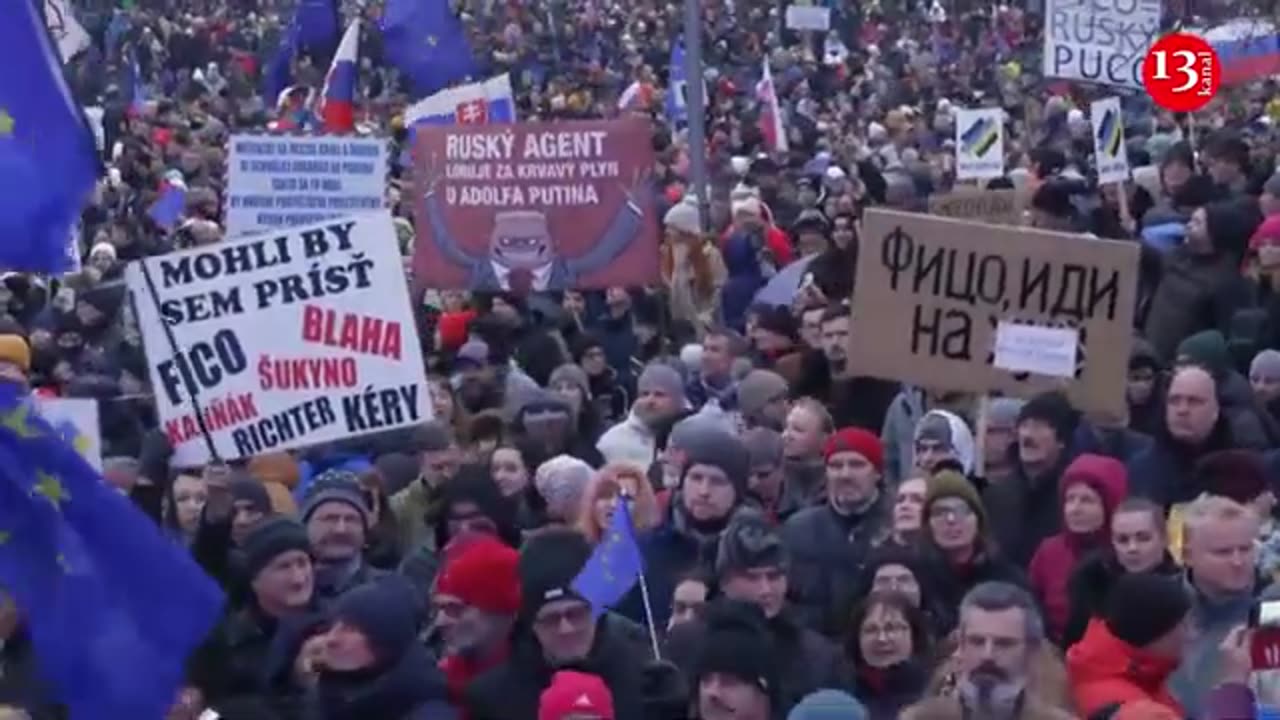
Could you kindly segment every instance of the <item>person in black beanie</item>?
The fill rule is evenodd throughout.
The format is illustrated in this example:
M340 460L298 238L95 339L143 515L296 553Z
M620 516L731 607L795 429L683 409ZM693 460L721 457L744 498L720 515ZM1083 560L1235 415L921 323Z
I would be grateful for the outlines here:
M618 720L643 720L643 668L651 653L645 629L612 613L598 612L574 587L574 582L593 552L585 537L574 529L550 528L532 534L521 549L519 564L522 605L512 637L511 655L504 663L480 675L466 689L466 708L470 720L536 720L541 693L547 688L556 669L573 669L602 677L613 696Z
M323 639L323 650L317 663L315 681L307 697L305 717L317 720L364 720L368 718L394 718L408 720L450 720L458 717L457 710L448 704L444 677L423 645L417 641L419 619L414 587L406 580L397 576L387 576L349 590L337 600L330 614L332 624Z
M1014 473L1007 480L987 486L982 499L992 520L992 531L1005 557L1025 568L1033 553L1043 540L1061 530L1061 506L1059 484L1063 470L1073 458L1072 440L1081 421L1079 412L1074 409L1064 394L1054 391L1039 394L1027 402L1019 413L1016 428L1017 441L1013 450Z
M706 618L707 640L697 660L695 679L697 717L701 720L770 720L785 711L778 697L779 685L778 663L763 614L756 605L722 598L709 606Z
M1140 700L1148 700L1169 708L1181 718L1184 710L1166 689L1166 681L1181 662L1189 625L1186 621L1192 606L1188 591L1180 578L1154 573L1125 574L1117 581L1107 598L1103 617L1091 621L1082 640L1068 650L1066 663L1075 707L1085 717L1112 704Z

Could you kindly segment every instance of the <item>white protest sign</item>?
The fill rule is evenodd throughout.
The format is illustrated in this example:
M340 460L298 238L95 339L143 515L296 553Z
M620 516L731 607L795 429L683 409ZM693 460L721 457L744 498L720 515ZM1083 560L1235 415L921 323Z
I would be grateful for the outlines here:
M385 139L335 136L304 137L251 135L234 135L228 140L227 183L225 216L227 237L234 237L316 223L330 218L381 209L385 206L385 188L388 169L388 148Z
M74 398L47 398L35 396L38 412L90 465L100 472L103 468L102 448L97 401L92 399Z
M1000 107L979 109L961 109L957 111L955 126L956 177L960 180L997 178L1004 174L1003 119L1004 112Z
M1110 97L1095 101L1091 105L1090 116L1094 141L1096 164L1099 183L1123 183L1128 179L1130 170L1127 155L1123 117L1119 97Z
M1160 27L1161 0L1046 0L1043 64L1043 72L1045 76L1142 90L1142 62Z
M228 460L423 423L431 418L420 348L392 220L385 210L154 257L130 264L125 274L144 341L161 424L174 450L174 465L187 467L208 462L213 447L218 457Z
M91 45L91 37L74 15L66 0L46 0L44 4L44 13L47 27L57 46L64 63Z
M993 363L994 367L1013 372L1025 372L1058 377L1070 378L1075 376L1079 343L1078 329L1062 327L1048 327L1001 321L997 323Z
M105 110L100 106L89 106L82 109L89 124L95 140L95 144L99 152L102 153L105 147L105 139L104 120Z
M816 31L825 32L830 29L830 9L826 7L792 4L786 8L785 21L786 27L791 30L804 31Z

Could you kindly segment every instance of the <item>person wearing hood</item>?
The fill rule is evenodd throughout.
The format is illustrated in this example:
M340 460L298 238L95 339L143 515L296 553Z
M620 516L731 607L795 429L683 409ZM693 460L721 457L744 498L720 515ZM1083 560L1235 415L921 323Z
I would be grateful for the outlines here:
M1270 422L1270 417L1255 399L1248 380L1233 368L1226 338L1216 330L1206 330L1186 338L1178 345L1176 366L1196 365L1205 369L1214 377L1221 410L1228 417L1234 441L1240 446L1260 448L1272 447L1280 443L1280 425Z
M597 614L590 603L573 588L573 583L591 555L591 547L580 533L572 529L554 528L530 537L520 552L518 565L522 605L512 637L511 653L505 662L478 676L465 690L465 706L471 720L536 720L540 696L550 686L556 670L569 668L598 675L613 695L618 720L643 720L642 685L644 662L651 652L644 629L612 613Z
M402 577L388 576L374 582L351 589L338 599L330 614L331 623L321 642L322 647L315 662L315 680L306 698L303 716L309 720L363 720L374 717L401 720L455 720L459 714L448 701L444 674L434 666L427 650L418 640L418 617L412 585Z
M929 656L934 642L927 623L919 608L911 603L909 596L897 592L877 590L866 596L853 607L844 639L845 653L854 667L856 696L866 704L869 720L896 720L903 709L920 699L928 683Z
M1240 276L1239 269L1249 238L1262 220L1256 200L1248 197L1212 203L1196 210L1188 223L1186 241L1165 256L1164 270L1147 315L1143 333L1163 361L1171 362L1175 359L1178 343L1189 336L1206 329L1227 330L1236 311L1249 302L1248 288Z
M1184 717L1184 710L1166 687L1166 682L1179 664L1187 638L1187 617L1191 609L1189 594L1180 579L1154 573L1133 573L1120 578L1109 594L1103 616L1091 621L1082 640L1068 650L1066 658L1071 694L1077 710L1087 717L1110 705L1146 699L1173 711L1177 717Z
M1017 430L1017 445L1010 451L1015 454L1016 472L1006 481L986 488L982 497L993 519L993 532L999 546L1010 560L1025 568L1032 554L1042 541L1058 532L1061 526L1061 503L1059 497L1059 482L1063 471L1072 458L1072 440L1080 421L1079 414L1061 392L1046 392L1034 397L1024 405L1018 417Z
M1108 544L1092 552L1078 563L1067 582L1069 609L1067 622L1061 638L1061 646L1069 648L1082 638L1089 622L1103 615L1110 590L1120 578L1132 573L1157 573L1171 577L1181 577L1182 570L1168 550L1165 515L1162 507L1145 498L1131 497L1121 502L1110 516Z
M1021 568L1001 554L1001 547L992 540L988 512L979 495L967 478L952 470L945 470L935 474L930 480L924 511L926 525L922 540L922 551L925 557L930 586L937 589L939 605L944 608L956 608L967 593L978 584L990 581L1003 581L1027 588L1029 583ZM941 628L940 636L945 636L952 628Z
M713 567L719 539L735 513L748 499L749 454L739 438L725 430L708 429L695 435L684 450L685 462L680 483L672 495L665 518L657 527L639 538L649 596L653 598L671 598L679 579L694 570L710 571ZM619 612L636 622L645 621L646 615L639 588L634 588L617 607ZM663 602L652 606L655 627L666 627L670 609Z
M1163 420L1163 400L1167 384L1164 367L1153 346L1143 338L1135 337L1130 353L1126 386L1126 399L1129 417L1128 428L1153 437Z
M605 462L629 462L648 467L655 459L655 429L664 419L675 416L686 404L684 383L678 371L668 365L653 363L646 367L637 381L637 397L626 420L612 427L603 434L596 445Z
M1148 498L1167 508L1192 501L1205 491L1197 482L1193 470L1199 459L1213 452L1237 447L1228 418L1221 412L1214 377L1206 370L1198 366L1187 366L1174 371L1165 400L1165 419L1151 446L1128 462L1131 494Z
M916 471L927 476L935 471L941 462L950 461L959 465L966 476L972 475L975 467L976 452L973 434L967 424L957 414L944 410L930 410L917 423L913 439L913 455L912 465Z
M822 631L830 631L835 615L852 604L863 565L871 548L887 540L891 532L889 499L883 488L883 448L875 434L860 428L844 428L829 437L824 446L825 470L825 503L803 509L788 518L780 533L793 557L788 578L793 607L797 616L810 627Z
M755 604L764 614L766 627L775 650L774 660L780 668L776 696L782 708L789 708L807 694L819 689L848 687L850 678L840 652L830 641L799 621L788 598L790 546L759 512L747 511L736 515L720 538L715 564L715 576L720 595L727 599ZM680 624L670 632L666 641L665 655L691 675L696 671L695 663L708 639L707 626L701 621Z
M1063 531L1041 542L1030 562L1029 577L1034 595L1044 609L1047 633L1051 640L1061 641L1069 615L1068 579L1084 554L1106 547L1112 513L1127 494L1128 486L1126 468L1120 461L1099 455L1085 454L1077 457L1064 471L1060 485Z

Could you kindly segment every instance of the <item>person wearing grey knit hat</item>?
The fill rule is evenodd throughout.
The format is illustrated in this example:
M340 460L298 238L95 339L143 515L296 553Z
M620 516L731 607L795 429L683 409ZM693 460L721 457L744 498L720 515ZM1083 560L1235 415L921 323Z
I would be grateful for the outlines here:
M571 363L560 366L553 371L549 378L547 386L549 390L558 394L569 404L575 417L579 415L582 408L590 402L592 398L588 376L580 366Z
M626 419L610 428L600 438L596 446L606 462L631 462L647 467L655 460L657 429L677 415L686 405L684 382L679 372L671 366L656 362L648 365L637 380L637 397Z
M983 457L983 477L989 482L996 482L1010 477L1016 471L1010 450L1016 439L1017 420L1026 401L1016 398L1001 397L991 399L987 404L984 420Z
M787 716L787 720L866 720L869 716L866 708L856 699L844 691L829 689L824 689L808 695L792 708Z
M1280 397L1280 351L1273 349L1264 349L1255 356L1250 366L1249 381L1255 395L1265 406Z
M761 505L767 514L774 515L778 508L782 495L784 482L783 461L783 448L781 434L766 427L756 427L747 431L743 437L749 456L749 468L748 489L751 494Z
M735 506L745 501L748 485L749 463L747 449L738 437L718 428L708 428L684 438L685 467L681 485L682 492L689 494L690 475L697 475L700 483L706 482L712 485L726 484L732 491L731 505ZM693 493L702 493L700 488Z
M738 408L747 427L764 427L780 432L783 428L788 410L786 402L790 390L787 381L775 372L768 370L752 370L738 384Z
M355 474L344 470L329 470L317 477L310 486L300 509L300 517L304 523L316 563L316 591L319 598L329 600L337 597L347 590L386 574L369 565L363 555L369 524L369 509Z

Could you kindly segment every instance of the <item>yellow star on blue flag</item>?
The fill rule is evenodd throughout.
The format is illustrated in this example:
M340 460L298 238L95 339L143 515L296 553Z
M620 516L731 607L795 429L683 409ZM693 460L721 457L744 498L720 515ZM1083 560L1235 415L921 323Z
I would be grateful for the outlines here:
M0 138L7 138L12 136L15 128L15 120L6 108L0 108Z
M572 584L573 590L590 603L597 616L616 604L628 593L638 580L643 568L641 552L635 536L629 509L629 502L624 498L620 498L611 518L610 527Z

